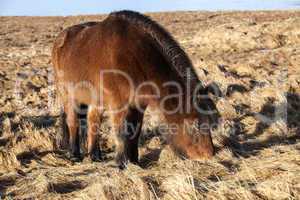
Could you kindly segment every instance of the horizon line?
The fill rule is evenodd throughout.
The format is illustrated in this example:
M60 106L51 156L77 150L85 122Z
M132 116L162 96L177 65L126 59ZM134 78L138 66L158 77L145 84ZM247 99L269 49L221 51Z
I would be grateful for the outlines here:
M151 14L160 13L166 13L185 12L274 12L276 11L281 12L288 11L286 12L296 11L300 11L300 8L289 8L277 9L267 8L265 9L215 9L217 10L209 9L205 9L201 10L197 9L191 9L180 10L182 9L175 10L171 10L151 11L140 11L132 9L119 9L113 10L109 12L105 12L93 13L94 12L88 13L77 14L63 15L29 15L5 15L0 14L0 17L57 17L86 16L103 15L107 15L111 13L112 12L124 10L129 10L136 11L142 13L147 13Z

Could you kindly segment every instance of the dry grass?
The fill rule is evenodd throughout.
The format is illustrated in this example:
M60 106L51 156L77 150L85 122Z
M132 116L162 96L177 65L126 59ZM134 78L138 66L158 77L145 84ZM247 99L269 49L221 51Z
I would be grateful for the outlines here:
M217 105L225 121L223 126L214 133L214 140L219 149L213 160L197 162L178 159L165 144L156 129L161 118L149 112L146 117L147 121L143 129L144 133L140 149L142 166L129 165L127 170L121 171L113 167L111 157L113 146L108 122L104 124L102 132L104 140L101 145L107 152L106 161L99 163L73 163L66 159L64 152L57 151L55 138L61 133L58 106L48 108L55 94L51 77L52 73L50 58L51 45L58 32L69 25L92 20L101 20L105 16L49 17L0 17L1 24L0 31L1 38L0 43L0 128L0 197L5 199L186 199L300 199L300 72L300 12L296 11L274 12L202 12L156 13L151 15L165 26L180 41L191 57L202 79L207 83L212 81L216 82L224 94L218 101ZM270 121L265 121L266 116Z

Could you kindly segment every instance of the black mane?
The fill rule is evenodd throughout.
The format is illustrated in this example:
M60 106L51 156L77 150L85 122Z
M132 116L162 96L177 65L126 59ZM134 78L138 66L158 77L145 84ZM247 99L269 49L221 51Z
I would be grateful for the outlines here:
M122 11L112 12L108 17L115 17L120 18L142 29L145 33L149 34L154 41L155 45L158 49L163 55L168 63L171 67L185 83L188 81L190 81L192 87L196 87L197 84L201 83L195 71L191 61L188 56L175 39L171 35L168 31L159 24L153 20L149 17L137 12L133 11L124 10ZM204 87L201 85L202 89Z

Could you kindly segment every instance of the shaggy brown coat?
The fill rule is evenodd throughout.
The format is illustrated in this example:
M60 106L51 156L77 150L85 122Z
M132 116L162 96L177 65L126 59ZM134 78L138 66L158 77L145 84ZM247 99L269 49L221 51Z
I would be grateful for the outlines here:
M102 113L104 108L110 111L122 108L126 105L120 112L109 112L117 138L117 150L116 161L121 168L128 161L138 163L138 142L144 111L149 106L159 106L164 97L179 93L173 88L163 86L167 82L174 81L183 88L182 96L183 102L170 98L164 101L164 109L171 110L180 107L180 111L171 113L163 112L168 123L175 123L179 127L170 138L170 143L175 150L190 159L210 158L214 153L214 149L209 130L201 130L195 135L187 134L183 122L201 119L201 123L206 122L212 123L210 119L216 119L217 114L201 115L193 108L188 112L181 109L182 105L191 105L195 100L192 93L186 89L186 82L190 81L192 90L199 86L199 94L207 94L196 74L189 58L178 44L168 32L158 24L144 15L131 11L121 11L110 14L103 22L90 22L69 27L59 34L54 44L52 56L58 93L62 101L69 133L69 142L71 151L74 156L80 156L78 131L79 127L78 118L76 111L78 106L83 104L88 106L87 119L88 127L87 152L95 160L99 151L96 144L97 125L101 122ZM159 97L153 87L146 85L139 88L139 95L131 95L132 86L136 88L142 84L149 81L158 86L160 93ZM208 98L199 99L199 104L203 109L216 110L215 104ZM115 70L126 74L133 81L131 85L127 79L119 73L107 73L104 77L99 74L108 70Z

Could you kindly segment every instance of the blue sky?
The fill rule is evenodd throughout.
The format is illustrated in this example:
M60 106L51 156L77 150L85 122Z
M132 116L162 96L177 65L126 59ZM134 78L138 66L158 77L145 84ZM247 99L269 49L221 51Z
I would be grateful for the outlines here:
M68 15L91 14L109 13L109 12L122 9L129 9L144 12L163 11L186 10L259 10L290 9L300 9L300 0L0 0L0 15L36 16L59 15Z

